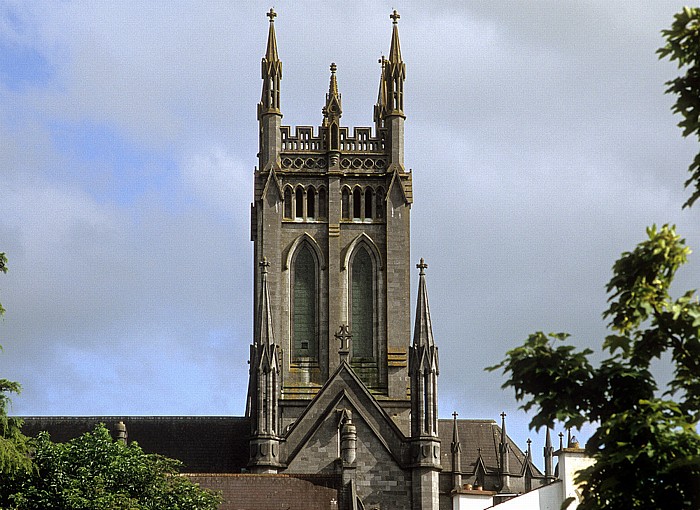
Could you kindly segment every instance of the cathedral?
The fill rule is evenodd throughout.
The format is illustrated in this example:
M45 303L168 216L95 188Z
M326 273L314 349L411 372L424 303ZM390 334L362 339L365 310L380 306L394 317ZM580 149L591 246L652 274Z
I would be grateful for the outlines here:
M350 128L341 124L343 110L336 65L330 64L329 87L317 126L283 126L282 68L275 32L275 11L270 9L267 44L261 64L262 94L257 108L259 148L251 209L251 237L254 247L254 333L250 347L248 388L245 417L26 417L25 434L48 430L55 441L67 440L104 421L123 440L137 440L144 450L180 459L189 478L224 494L222 509L280 508L431 510L458 508L459 496L497 503L553 482L551 439L544 447L545 473L534 467L532 450L522 451L507 437L504 414L499 424L491 420L439 419L438 409L439 344L433 337L428 299L426 262L413 262L410 255L410 215L413 198L411 173L404 162L404 124L411 105L404 102L405 65L401 52L397 11L392 12L389 54L380 60L377 101L373 111L374 126ZM417 303L411 332L411 272L417 277Z

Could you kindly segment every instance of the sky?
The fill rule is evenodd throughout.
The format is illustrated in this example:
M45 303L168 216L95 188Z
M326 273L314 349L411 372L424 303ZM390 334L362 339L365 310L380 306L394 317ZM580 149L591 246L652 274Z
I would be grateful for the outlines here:
M0 324L0 375L23 384L10 409L16 415L243 415L252 327L252 249L249 214L257 149L256 107L261 92L260 63L267 39L268 2L0 1L0 250L7 253L10 272L0 276L0 300L8 312ZM682 139L663 84L679 72L654 54L682 2L663 0L635 3L619 0L512 0L361 2L278 0L276 26L279 53L284 67L281 102L284 125L320 125L331 61L336 63L345 126L371 125L379 74L378 58L389 51L392 9L397 8L403 58L407 64L405 162L413 172L412 261L425 257L434 335L440 351L440 416L496 419L505 410L510 435L522 449L530 435L538 452L543 437L527 430L528 419L498 373L483 372L536 331L568 331L575 346L599 349L605 334L606 285L615 258L644 239L646 225L674 223L691 248L700 249L700 211L680 208L690 193L682 188L697 142ZM673 285L676 296L699 285L700 261L694 254ZM656 365L662 379L670 370L666 359Z

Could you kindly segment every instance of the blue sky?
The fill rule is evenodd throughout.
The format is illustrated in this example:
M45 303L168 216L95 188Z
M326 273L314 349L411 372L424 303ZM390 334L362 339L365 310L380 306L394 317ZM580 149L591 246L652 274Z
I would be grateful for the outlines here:
M8 313L0 325L0 374L24 385L11 410L17 414L239 414L243 413L252 316L249 208L257 149L256 105L260 94L260 61L266 44L268 3L170 2L167 7L139 2L3 1L0 6L0 248L9 256L10 272L0 278L0 297ZM509 413L509 431L524 448L527 420L509 391L500 390L501 375L481 371L536 330L570 331L576 345L599 347L604 335L605 286L614 258L643 239L647 224L675 223L692 248L700 247L698 211L680 210L687 195L682 184L696 144L681 138L662 84L676 73L674 65L656 60L661 34L683 3L666 0L633 7L621 0L484 2L285 2L275 5L278 45L283 64L282 101L283 124L319 125L328 83L328 64L337 62L345 125L370 125L377 88L378 58L388 52L392 8L399 9L402 50L406 64L406 161L414 176L412 259L426 258L433 322L441 356L440 415L497 419L502 409ZM700 281L700 262L693 257L675 284L680 293Z

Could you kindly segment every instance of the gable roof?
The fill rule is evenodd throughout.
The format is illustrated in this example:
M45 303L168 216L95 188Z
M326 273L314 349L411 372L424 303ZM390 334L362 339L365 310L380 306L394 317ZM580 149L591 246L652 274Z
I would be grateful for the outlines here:
M129 441L136 441L146 453L156 453L183 461L182 472L201 473L240 473L248 465L250 421L246 417L215 417L211 416L187 417L165 416L96 416L94 417L24 417L23 434L30 436L35 436L42 431L48 432L54 442L65 442L93 429L99 423L103 423L113 432L117 423L125 422Z

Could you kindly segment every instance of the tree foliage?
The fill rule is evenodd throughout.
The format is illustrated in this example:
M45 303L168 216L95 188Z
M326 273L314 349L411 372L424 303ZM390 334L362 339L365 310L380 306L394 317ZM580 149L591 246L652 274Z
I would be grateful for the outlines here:
M105 426L100 424L92 431L65 443L53 443L46 432L31 440L35 470L30 473L7 478L0 485L0 505L4 508L20 510L41 510L49 508L95 510L109 509L114 510L215 510L220 502L218 495L200 487L179 474L180 462L159 455L147 454L134 442L127 445L117 440L113 440Z
M673 112L681 114L683 120L678 124L684 137L692 136L700 138L700 7L684 7L682 11L676 14L671 28L661 32L668 43L657 51L659 58L667 58L671 61L676 61L679 68L685 69L685 74L667 82L666 92L677 96L675 104L672 108ZM686 187L693 188L690 198L685 202L684 207L691 207L700 196L700 153L698 153L689 167L690 176L685 183Z
M27 439L21 432L22 421L18 418L8 416L8 408L10 404L12 394L18 394L22 387L16 382L5 379L0 379L0 474L10 474L27 471L32 467L28 456ZM7 259L5 253L0 252L0 272L7 273ZM6 311L0 302L0 318Z
M596 367L589 360L591 349L579 350L565 344L568 334L532 333L523 345L508 352L504 361L488 370L502 369L507 376L504 387L512 387L524 410L536 410L529 426L536 428L553 426L556 420L568 427L579 428L585 423L598 424L597 429L585 446L597 462L579 474L579 481L585 482L579 510L650 508L700 509L700 438L697 427L700 416L700 305L692 290L675 299L668 292L677 271L686 261L690 251L673 227L647 228L648 238L631 252L625 252L613 267L613 276L608 285L609 307L604 314L611 332L603 341L603 349L609 355ZM652 361L663 356L673 362L673 376L665 392L661 393L650 369Z

